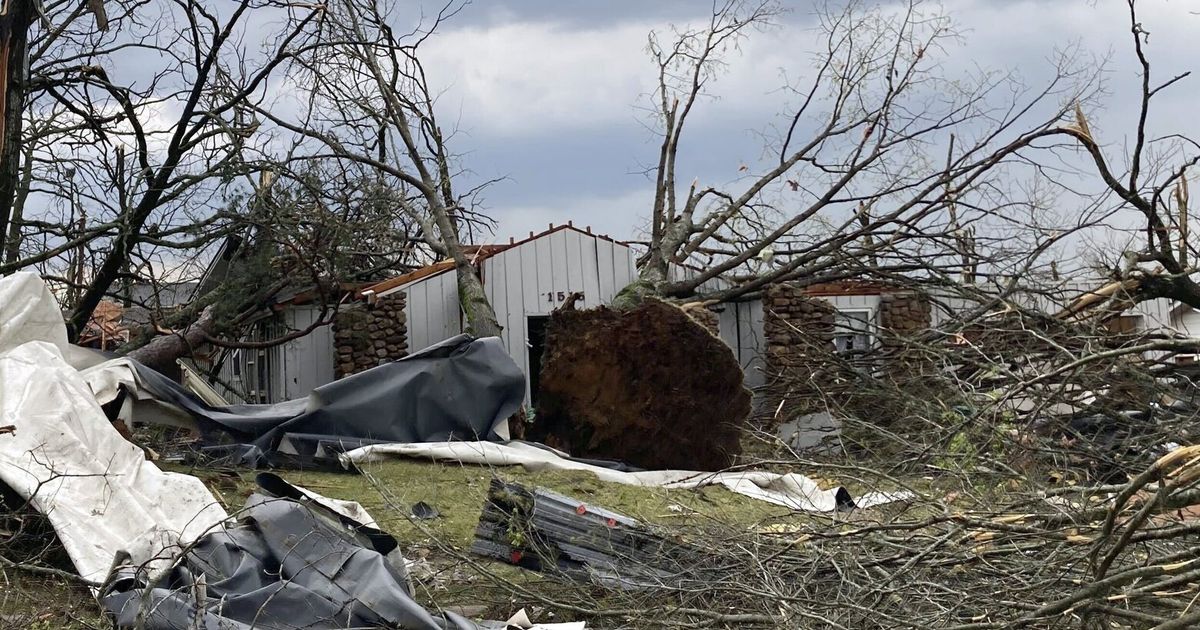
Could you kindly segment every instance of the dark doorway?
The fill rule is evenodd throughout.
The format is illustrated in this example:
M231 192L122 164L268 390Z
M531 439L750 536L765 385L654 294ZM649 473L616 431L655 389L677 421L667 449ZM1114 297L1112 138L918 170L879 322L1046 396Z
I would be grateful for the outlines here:
M549 316L529 316L527 323L528 368L528 375L530 386L530 404L536 409L538 397L540 374L545 343L545 334Z

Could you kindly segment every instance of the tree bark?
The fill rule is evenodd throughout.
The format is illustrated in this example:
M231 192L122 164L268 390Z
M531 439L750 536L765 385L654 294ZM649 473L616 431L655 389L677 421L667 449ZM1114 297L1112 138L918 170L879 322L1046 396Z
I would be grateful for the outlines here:
M467 331L478 337L500 336L501 330L494 310L487 297L480 277L475 267L468 258L459 239L458 233L447 208L431 195L430 199L433 217L441 234L441 243L454 261L461 307L467 319Z
M156 337L146 344L130 352L127 357L169 376L177 371L175 363L178 358L188 356L194 348L204 345L217 326L213 307L209 306L202 311L200 317L182 331L178 331L172 334Z
M0 17L0 79L3 85L0 103L0 240L9 233L9 222L20 179L20 159L22 140L22 119L27 81L28 29L33 17L32 3L28 0L8 0Z
M460 302L467 320L467 331L477 337L500 336L502 329L498 322L494 311L486 295L482 282L473 266L468 263L465 268L456 263L456 269Z

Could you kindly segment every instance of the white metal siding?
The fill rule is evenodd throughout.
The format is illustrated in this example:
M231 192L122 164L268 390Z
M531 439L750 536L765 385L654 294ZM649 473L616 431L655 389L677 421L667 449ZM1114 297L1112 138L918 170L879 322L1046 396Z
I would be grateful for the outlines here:
M212 385L223 398L233 403L256 403L271 402L271 384L273 373L271 361L278 358L270 349L228 348L220 352L220 368L217 373L218 381ZM272 322L256 322L248 327L246 332L239 341L252 342L267 340L274 332Z
M453 269L445 272L423 278L395 290L406 292L405 313L406 317L408 349L411 353L461 333L463 329L463 319L458 297L457 277ZM380 295L385 296L395 291L390 291Z
M529 364L528 317L548 315L561 304L560 295L564 297L573 292L583 292L584 298L576 303L579 309L609 304L618 292L636 279L634 255L628 246L572 229L560 229L488 257L481 265L485 292L503 329L501 336L511 357L528 374ZM397 291L407 291L406 311L410 349L417 350L462 332L463 328L455 274L450 270L383 292L381 296ZM763 335L761 302L752 301L724 305L719 314L721 338L730 346L746 372L747 385L753 387L762 383L761 352ZM729 286L725 279L715 278L701 285L702 290L713 291ZM672 278L694 277L697 272L689 268L672 266Z
M312 390L335 380L334 371L335 353L331 325L321 325L306 335L288 342L282 346L282 360L277 366L277 372L282 374L282 381L275 394L276 402L307 397ZM299 306L286 309L283 314L284 325L291 331L304 330L321 318L321 309L313 306Z
M528 374L529 365L528 318L532 316L544 316L560 306L564 298L573 292L583 292L583 299L576 302L577 308L589 308L610 303L615 294L634 279L632 254L627 246L569 229L563 229L511 248L490 257L483 262L482 269L485 290L503 329L501 337L514 361Z
M334 380L334 352L332 330L328 324L316 328L304 336L267 348L226 349L222 353L218 382L211 384L221 396L233 403L272 403L307 397L313 389ZM262 341L277 338L290 332L307 329L321 316L320 308L309 306L294 306L286 309L274 318L253 324L241 341Z
M1143 316L1141 330L1153 330L1164 329L1171 330L1173 326L1172 310L1180 304L1167 299L1160 298L1140 303L1133 307L1130 314L1139 314ZM1176 331L1191 336L1200 335L1200 319L1190 321L1190 325L1183 325ZM1184 311L1194 316L1197 315L1188 307L1183 307ZM1182 320L1178 315L1175 319L1182 323L1187 321L1186 316Z
M761 298L750 301L736 303L736 323L737 327L736 346L737 354L745 375L745 385L753 389L761 386L766 382L763 370L763 355L765 351L764 322Z

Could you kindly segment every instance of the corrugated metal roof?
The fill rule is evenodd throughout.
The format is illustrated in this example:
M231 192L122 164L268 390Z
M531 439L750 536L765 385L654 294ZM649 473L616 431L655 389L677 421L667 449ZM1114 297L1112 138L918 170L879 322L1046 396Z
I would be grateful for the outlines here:
M478 264L491 257L502 252L531 242L563 230L571 230L595 238L605 240L628 247L626 243L614 239L609 236L591 233L590 228L585 230L577 228L572 222L556 226L552 225L546 230L540 233L532 233L526 238L519 241L512 239L506 244L470 245L464 247L466 253L471 256L473 264ZM364 288L361 293L371 292L378 295L394 291L419 280L423 280L454 269L454 260L443 260Z

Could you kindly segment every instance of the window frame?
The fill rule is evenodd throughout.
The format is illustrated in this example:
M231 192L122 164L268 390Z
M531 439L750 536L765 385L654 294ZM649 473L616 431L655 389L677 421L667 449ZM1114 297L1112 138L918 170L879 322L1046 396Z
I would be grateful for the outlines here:
M833 336L834 352L839 355L851 355L869 352L878 346L878 326L876 322L876 314L877 310L869 307L850 307L848 308L834 308ZM850 327L844 325L846 321L852 319L863 322L866 330L856 331ZM865 347L855 347L854 338L866 338ZM839 339L850 338L850 345L844 348L840 347ZM848 317L849 314L865 315L862 319Z

